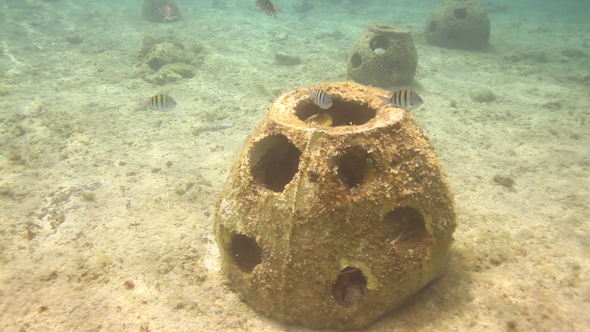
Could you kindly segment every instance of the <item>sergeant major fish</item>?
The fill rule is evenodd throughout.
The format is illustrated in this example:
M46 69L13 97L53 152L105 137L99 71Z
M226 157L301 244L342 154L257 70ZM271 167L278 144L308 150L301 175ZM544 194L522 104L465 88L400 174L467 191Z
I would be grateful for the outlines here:
M276 20L278 12L281 12L271 0L256 0L255 3L256 6L259 11L262 12L266 13L268 15L273 15Z
M178 103L171 97L167 95L163 94L159 94L150 98L149 100L141 102L141 107L149 109L156 111L168 111L174 108Z
M327 109L331 107L333 103L330 97L327 92L321 89L313 89L308 88L308 89L310 93L310 97L313 101L313 103L320 107L322 109Z
M401 108L408 111L419 108L423 103L423 99L415 91L408 89L404 90L399 90L394 92L390 92L387 97L379 96L379 99L384 102L379 106L385 105L389 103L393 105L394 107Z

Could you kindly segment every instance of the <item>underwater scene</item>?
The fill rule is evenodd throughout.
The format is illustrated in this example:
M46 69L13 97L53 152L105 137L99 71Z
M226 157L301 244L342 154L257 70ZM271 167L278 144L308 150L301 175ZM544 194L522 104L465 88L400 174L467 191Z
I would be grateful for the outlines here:
M380 331L590 331L590 21L590 1L506 0L104 0L0 0L0 331Z

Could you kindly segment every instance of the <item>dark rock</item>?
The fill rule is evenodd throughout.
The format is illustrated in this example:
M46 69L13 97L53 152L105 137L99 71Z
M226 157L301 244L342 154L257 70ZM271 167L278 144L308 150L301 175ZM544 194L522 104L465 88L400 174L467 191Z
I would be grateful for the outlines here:
M578 59L586 57L588 55L584 52L579 50L573 49L566 49L562 51L562 53L563 55L569 58Z
M515 182L511 177L507 176L499 175L495 175L493 178L494 182L508 188L512 188L515 183Z
M496 98L495 94L489 89L485 88L480 88L482 89L478 89L470 91L469 94L470 97L473 101L482 103L485 102L491 102L495 100Z
M83 41L86 39L77 34L75 34L73 35L66 36L66 41L70 43L71 44L75 44L77 45L83 43Z
M299 56L298 56L280 52L275 54L275 64L281 66L293 66L298 65L302 62Z

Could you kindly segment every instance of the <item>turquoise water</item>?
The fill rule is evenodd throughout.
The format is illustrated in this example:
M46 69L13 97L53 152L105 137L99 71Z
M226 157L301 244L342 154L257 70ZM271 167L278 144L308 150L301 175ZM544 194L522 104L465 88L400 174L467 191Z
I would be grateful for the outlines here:
M276 97L294 88L332 81L350 81L347 70L352 45L371 21L411 29L418 53L418 67L413 84L381 87L390 90L410 88L419 92L425 104L411 112L434 146L456 199L457 227L447 272L401 307L365 329L371 331L585 331L590 330L590 207L590 22L590 3L582 1L484 1L491 24L490 46L482 50L445 49L428 44L424 36L427 19L439 1L312 1L313 9L302 12L300 0L277 0L278 18L258 12L253 1L179 1L180 20L158 23L141 18L142 1L4 1L0 1L0 290L0 329L4 331L309 331L303 326L284 325L252 310L235 295L219 268L219 253L213 237L213 207L239 151ZM179 106L163 113L140 108L139 103L161 92L174 97ZM274 57L280 52L300 58L300 65L278 66ZM171 53L183 66L169 67L149 60ZM473 96L491 90L496 100L481 102Z

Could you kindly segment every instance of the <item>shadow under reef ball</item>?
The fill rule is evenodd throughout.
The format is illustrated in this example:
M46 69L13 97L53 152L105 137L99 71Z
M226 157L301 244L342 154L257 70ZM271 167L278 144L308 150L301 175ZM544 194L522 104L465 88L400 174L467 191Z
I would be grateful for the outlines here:
M386 91L349 82L319 84L312 87L326 90L334 104L328 109L321 109L310 100L308 88L298 88L279 96L233 165L224 189L216 204L214 230L224 272L241 298L258 310L287 323L300 323L313 328L362 328L398 306L428 283L442 274L449 257L452 235L456 226L453 198L436 155L409 112L383 103L378 97L387 95ZM328 124L319 124L307 120L327 112L334 120Z

